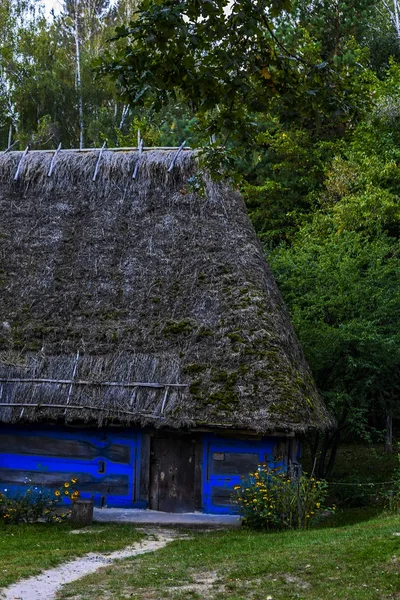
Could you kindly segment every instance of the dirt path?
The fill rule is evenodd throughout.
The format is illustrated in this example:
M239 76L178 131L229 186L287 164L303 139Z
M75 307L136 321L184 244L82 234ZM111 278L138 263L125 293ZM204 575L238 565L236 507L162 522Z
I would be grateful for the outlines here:
M108 566L116 560L131 557L160 549L178 537L183 537L172 531L160 531L155 533L153 539L145 539L125 549L107 554L99 554L91 553L54 568L43 571L40 575L26 579L0 591L0 599L5 600L53 600L56 594L63 585L74 581L94 572L103 567ZM153 533L146 530L146 533Z

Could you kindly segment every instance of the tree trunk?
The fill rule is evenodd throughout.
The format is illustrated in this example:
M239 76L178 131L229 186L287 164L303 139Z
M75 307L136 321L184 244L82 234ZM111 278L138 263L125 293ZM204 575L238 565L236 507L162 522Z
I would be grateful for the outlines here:
M12 143L12 137L13 127L11 123L10 124L9 129L8 142L8 146L6 147L10 148Z
M386 424L385 445L385 452L390 453L394 452L393 451L393 419L392 415L387 415L386 418Z
M119 130L122 131L126 118L129 112L129 107L128 105L124 105L122 109L121 119L120 122L119 126Z
M88 526L92 525L93 519L93 500L75 500L72 505L71 522L74 524L80 526Z
M79 0L75 0L74 7L75 11L74 26L74 31L76 54L76 86L78 97L79 130L79 147L81 150L84 146L84 130L83 107L81 72L80 43L79 26L78 12L79 8Z

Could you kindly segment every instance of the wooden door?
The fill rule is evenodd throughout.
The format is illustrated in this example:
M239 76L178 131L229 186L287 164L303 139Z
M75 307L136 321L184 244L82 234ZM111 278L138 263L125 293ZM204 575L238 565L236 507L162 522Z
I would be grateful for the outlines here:
M190 439L171 437L152 438L151 443L150 478L150 509L168 512L192 512L195 508L195 441Z

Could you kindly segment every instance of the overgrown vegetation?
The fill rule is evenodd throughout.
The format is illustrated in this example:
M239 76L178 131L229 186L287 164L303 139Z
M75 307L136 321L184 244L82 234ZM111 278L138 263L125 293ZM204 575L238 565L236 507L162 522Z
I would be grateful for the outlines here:
M265 465L259 465L258 470L246 477L236 489L235 501L238 505L240 513L243 517L243 524L251 528L268 531L286 529L306 529L315 522L325 508L324 503L327 493L327 483L323 480L318 480L314 477L309 477L304 473L295 478L281 469L272 469Z
M33 486L24 491L18 492L11 490L0 491L0 526L3 525L26 523L34 523L38 521L53 522L59 523L67 519L71 513L70 504L68 507L68 501L71 502L79 498L79 491L76 487L77 479L74 478L69 481L65 481L61 489L49 490L44 489ZM67 501L67 507L62 507L62 503Z

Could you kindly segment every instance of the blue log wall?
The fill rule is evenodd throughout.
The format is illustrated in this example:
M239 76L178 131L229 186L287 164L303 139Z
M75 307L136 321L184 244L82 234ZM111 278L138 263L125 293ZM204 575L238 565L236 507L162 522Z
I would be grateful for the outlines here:
M139 500L140 461L143 432L135 429L115 430L102 430L41 427L4 427L0 428L0 490L9 493L18 493L28 489L44 489L53 494L56 489L63 490L64 483L74 478L78 479L77 487L83 498L94 498L95 506L147 508L146 502ZM241 482L241 477L256 469L258 464L266 462L272 467L285 466L281 459L275 463L274 452L276 445L285 439L277 437L267 437L260 440L238 440L211 434L202 434L203 455L202 462L202 506L204 512L219 514L234 513L237 509L231 502L233 487Z

